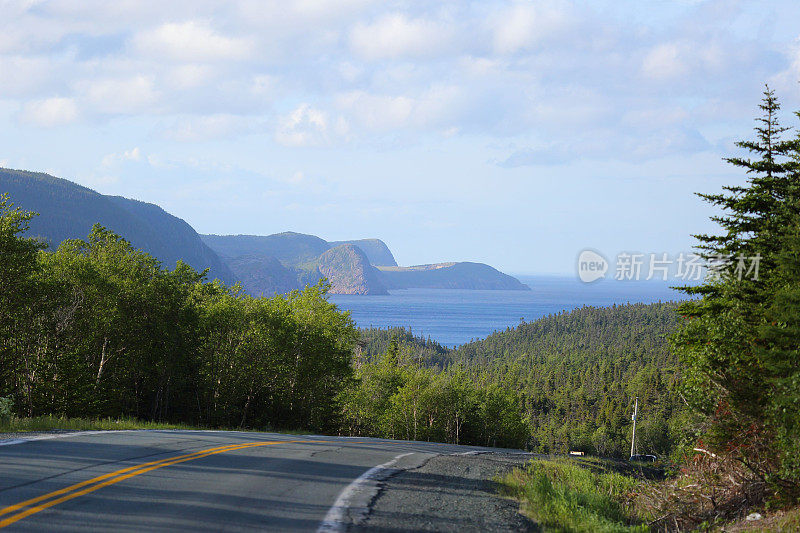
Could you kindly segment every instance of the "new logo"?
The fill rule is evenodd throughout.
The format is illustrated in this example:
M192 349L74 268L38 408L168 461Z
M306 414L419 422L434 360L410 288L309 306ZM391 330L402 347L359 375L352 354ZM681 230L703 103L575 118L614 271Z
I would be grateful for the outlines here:
M604 277L608 269L608 261L600 254L592 250L584 250L579 254L577 263L578 275L581 281L587 283L593 282Z

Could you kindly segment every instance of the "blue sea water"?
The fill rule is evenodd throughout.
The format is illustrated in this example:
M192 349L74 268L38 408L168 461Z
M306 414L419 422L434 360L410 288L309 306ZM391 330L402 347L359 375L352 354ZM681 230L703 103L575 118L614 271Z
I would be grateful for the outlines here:
M543 316L588 305L599 306L639 302L646 303L685 299L685 295L670 288L670 283L657 281L619 281L608 279L586 284L573 277L539 276L516 276L519 280L531 287L531 291L458 290L440 289L416 289L394 290L387 296L330 295L329 299L340 308L351 312L351 316L359 327L382 327L399 326L410 328L414 334L429 337L446 346L452 347L487 336L495 331L518 325L521 320L532 321Z

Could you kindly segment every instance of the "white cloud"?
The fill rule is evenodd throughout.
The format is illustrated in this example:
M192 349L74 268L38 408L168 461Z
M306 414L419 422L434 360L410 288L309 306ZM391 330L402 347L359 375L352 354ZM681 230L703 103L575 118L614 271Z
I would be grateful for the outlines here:
M206 65L190 64L186 64L177 66L169 71L166 77L171 86L177 89L184 90L196 88L208 82L213 76L213 70Z
M282 145L295 147L324 145L330 143L332 133L340 135L346 134L346 125L340 118L332 125L328 114L305 103L300 105L287 115L281 118L275 136L275 140Z
M490 19L490 25L493 35L493 45L495 50L502 54L510 54L531 47L568 29L572 23L572 19L568 6L561 2L544 2L536 4L519 3L498 11Z
M340 95L337 99L337 106L346 112L356 122L368 130L380 132L409 128L413 129L424 128L428 126L452 128L451 122L458 120L468 107L459 87L449 85L431 87L417 95L411 96L401 94L395 95L375 94L364 91L353 91Z
M33 93L43 92L52 87L54 79L60 71L49 57L35 56L27 56L0 54L0 96L11 97L31 97Z
M660 44L650 49L642 60L641 72L645 77L655 81L666 81L684 78L692 74L701 73L705 74L726 73L726 69L731 63L729 56L733 52L713 40L703 41L691 40L679 40ZM741 63L746 56L738 58Z
M360 56L371 60L387 58L414 57L422 57L434 54L448 44L453 32L446 25L421 18L411 19L401 13L392 13L381 17L371 24L358 24L351 30L349 40L351 48Z
M774 88L790 94L795 102L800 98L800 93L798 90L798 83L800 83L800 36L787 49L785 53L788 64L788 67L783 71L772 76L769 83Z
M179 61L198 62L209 62L244 59L251 53L252 43L246 39L227 37L217 33L207 22L193 21L188 21L180 23L167 23L156 28L139 33L133 39L134 46L139 52L161 59L165 58Z
M157 100L157 95L154 85L154 79L150 76L138 75L130 78L114 79L102 79L79 83L78 88L85 98L93 111L98 113L119 114L125 114L152 110L152 106Z
M67 124L75 121L78 117L78 108L76 103L73 99L64 97L53 97L29 102L24 105L20 118L24 122L43 127L52 127Z
M688 71L688 66L682 52L681 48L675 43L665 43L654 47L645 57L642 64L642 73L647 77L656 80L663 80L675 78L685 75Z
M139 147L133 147L135 148L118 153L111 153L104 156L101 162L101 166L105 168L111 167L118 162L131 161L138 162L142 160L142 153Z
M226 114L211 115L196 117L190 117L179 120L176 124L164 133L167 138L185 142L200 141L230 137L249 131L253 128L252 120L244 117Z

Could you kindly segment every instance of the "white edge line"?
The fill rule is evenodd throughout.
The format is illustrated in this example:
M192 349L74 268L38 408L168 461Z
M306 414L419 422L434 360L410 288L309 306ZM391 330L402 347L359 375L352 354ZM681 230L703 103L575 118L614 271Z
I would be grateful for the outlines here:
M376 484L385 477L384 472L394 465L400 459L414 453L410 452L398 455L388 462L372 467L348 485L339 495L333 505L327 513L323 521L317 530L317 533L343 532L347 529L348 523L346 519L349 510L353 503L355 495L369 485Z
M135 430L94 430L92 431L83 431L67 432L48 435L43 435L27 438L19 438L3 440L0 440L0 446L4 446L13 445L36 441L81 436L93 435L107 433L116 433L133 431Z

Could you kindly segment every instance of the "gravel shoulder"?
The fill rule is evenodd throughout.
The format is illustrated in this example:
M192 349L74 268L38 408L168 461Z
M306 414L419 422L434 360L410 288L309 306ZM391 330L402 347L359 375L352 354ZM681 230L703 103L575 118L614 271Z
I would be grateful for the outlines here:
M418 468L402 471L384 481L380 492L371 505L369 514L361 523L351 527L349 531L391 532L410 531L504 532L511 531L541 531L538 526L520 513L518 502L500 496L493 478L527 462L532 456L525 454L495 453L484 453L471 455L442 455L433 457Z

